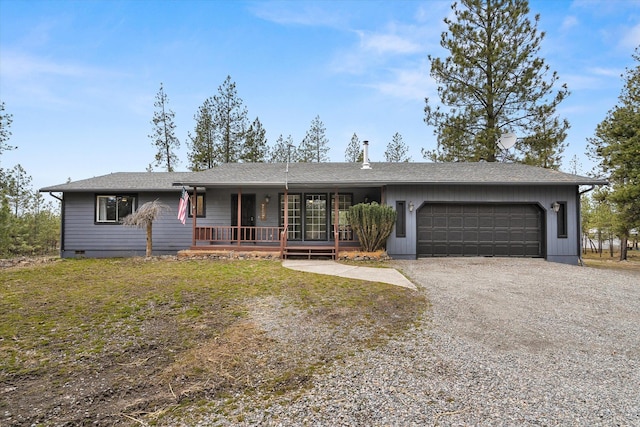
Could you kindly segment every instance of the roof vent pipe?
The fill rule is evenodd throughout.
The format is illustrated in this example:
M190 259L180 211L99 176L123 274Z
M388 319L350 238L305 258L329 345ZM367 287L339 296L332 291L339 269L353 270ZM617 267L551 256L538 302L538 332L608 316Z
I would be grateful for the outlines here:
M363 141L363 146L364 144L363 151L363 161L361 169L371 169L369 161L368 150L368 141Z

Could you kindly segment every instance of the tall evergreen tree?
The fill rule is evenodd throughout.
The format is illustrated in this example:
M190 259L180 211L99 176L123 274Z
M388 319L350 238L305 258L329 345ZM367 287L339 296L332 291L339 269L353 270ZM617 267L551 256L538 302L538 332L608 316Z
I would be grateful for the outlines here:
M426 99L425 122L433 128L438 141L438 149L431 151L423 150L423 157L436 161L495 161L498 153L497 140L502 133L514 132L525 142L519 147L526 152L532 149L549 154L555 152L564 139L569 124L566 120L554 119L556 108L569 94L566 84L555 92L554 85L558 79L557 72L549 72L549 67L538 55L545 32L538 33L539 14L535 16L533 22L528 18L529 10L528 0L462 0L452 5L454 19L444 18L449 30L442 33L440 45L451 55L444 59L429 56L432 76L438 84L438 93L443 109ZM535 147L526 147L535 142ZM543 150L537 145L545 145Z
M274 163L278 163L295 162L299 161L298 151L293 142L293 138L290 134L285 140L282 134L280 134L273 147L271 148L269 156L269 162Z
M409 149L407 145L403 142L402 136L396 132L393 136L391 141L390 141L384 154L385 156L385 161L390 162L407 162L411 161L411 157L408 154Z
M299 153L300 157L299 161L304 162L324 162L329 160L328 154L329 148L328 144L329 142L326 136L326 129L318 114L312 121L309 129L299 147Z
M29 210L31 201L34 196L33 192L31 188L32 177L28 175L25 169L19 164L7 172L7 193L13 213L16 217L22 216Z
M558 117L552 117L547 119L542 119L540 123L536 124L532 135L520 139L516 145L517 150L522 153L521 161L522 163L545 168L558 170L561 165L562 157L566 144L563 142L566 138L568 126L561 125Z
M266 131L263 127L258 117L257 117L249 127L246 133L241 159L244 162L251 162L255 163L260 162L265 162L268 154L268 148L266 136Z
M10 130L11 125L13 120L13 116L5 112L5 103L0 101L0 159L3 152L9 150L15 149L16 147L8 145L7 143L10 138L12 134ZM0 166L0 197L3 197L3 191L6 190L6 179L4 170Z
M596 128L595 137L589 139L591 157L597 161L600 169L613 185L611 190L607 195L607 199L614 203L616 210L616 233L622 240L621 259L626 259L626 240L631 229L640 227L640 47L635 50L633 57L637 64L625 72L625 84L619 97L619 104L609 111L606 117Z
M212 102L213 116L216 132L217 148L216 150L217 162L222 163L230 163L237 162L240 158L243 144L247 127L247 109L244 107L242 99L237 95L236 84L231 81L231 77L229 75L218 89L218 94L213 97Z
M12 134L10 130L11 125L13 120L13 116L5 112L5 103L0 101L0 157L4 151L15 149L16 148L7 144Z
M348 145L345 151L345 162L361 162L363 159L363 149L361 145L360 141L356 133L354 133L349 144Z
M189 142L188 141L189 151L188 155L189 161L189 168L194 171L206 170L215 166L217 157L216 133L216 129L213 117L212 99L210 98L203 102L194 116L196 123L194 131L194 135L188 134Z
M153 125L152 133L149 137L157 150L155 157L155 166L165 167L168 172L174 171L179 161L175 152L180 146L180 141L175 135L175 126L174 122L175 114L168 106L169 100L164 90L162 82L154 103L155 111L151 122Z

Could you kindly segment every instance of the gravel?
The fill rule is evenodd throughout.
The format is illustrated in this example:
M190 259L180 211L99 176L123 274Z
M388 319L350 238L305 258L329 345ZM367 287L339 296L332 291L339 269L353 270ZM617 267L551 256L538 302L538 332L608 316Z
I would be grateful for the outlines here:
M329 369L314 376L312 386L293 396L288 395L257 401L256 397L240 398L235 414L208 414L197 425L334 426L466 426L470 425L517 426L640 426L640 276L636 273L617 272L551 263L535 259L448 258L393 262L428 296L432 304L421 325L377 348L364 350L334 363Z

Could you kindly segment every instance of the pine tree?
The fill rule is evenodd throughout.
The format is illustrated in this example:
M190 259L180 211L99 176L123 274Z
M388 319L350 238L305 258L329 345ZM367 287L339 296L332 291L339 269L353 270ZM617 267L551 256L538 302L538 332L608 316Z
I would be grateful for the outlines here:
M325 134L326 130L319 116L316 116L312 121L309 129L299 147L299 161L304 162L324 162L329 160L328 154L329 148L328 144L329 142Z
M249 127L246 133L241 159L244 162L251 162L255 163L260 162L265 162L268 154L268 148L266 136L266 132L257 116L253 123Z
M358 136L354 133L349 144L348 145L345 152L345 162L361 162L363 159L363 150L360 142Z
M179 161L175 152L180 146L180 141L175 135L175 125L174 123L175 113L168 108L168 97L164 91L162 82L154 103L156 109L152 120L153 128L152 133L149 137L157 150L155 157L155 166L165 167L168 172L174 171Z
M278 163L295 162L299 161L298 151L293 142L293 138L290 134L285 141L282 134L280 134L274 146L271 148L269 156L269 162L274 163Z
M5 151L11 150L17 148L7 144L12 134L9 129L11 126L13 120L13 116L5 112L5 103L0 101L0 156Z
M34 196L34 194L31 188L32 177L28 175L25 169L19 164L7 172L7 193L13 213L16 217L22 216L29 210L31 201Z
M553 117L549 119L543 119L539 124L535 125L533 135L522 138L516 143L516 149L522 153L521 163L530 165L557 170L561 167L562 154L567 145L564 142L568 125L561 125L557 117Z
M590 147L590 156L597 161L599 167L612 184L611 190L607 195L607 199L615 204L616 210L615 222L616 233L622 240L621 259L626 259L626 240L629 236L631 229L640 227L640 48L636 48L633 59L639 63L632 68L627 69L625 75L626 81L617 105L609 111L606 117L596 128L595 137L589 139Z
M570 94L565 84L556 92L553 85L559 80L556 72L549 73L549 67L538 55L544 34L537 31L539 15L535 16L533 24L528 17L529 9L528 0L462 0L452 6L454 19L444 18L449 30L442 33L441 44L450 54L445 60L430 56L431 74L438 84L438 93L443 109L439 106L434 107L427 97L425 109L425 122L433 128L438 140L438 148L432 151L423 150L423 156L434 161L495 161L498 153L497 140L502 133L513 132L525 141L521 146L523 151L535 150L549 154L557 151L565 136L569 122L555 118L556 107Z
M212 106L213 118L216 131L216 161L219 163L233 163L239 161L247 127L247 109L244 107L242 99L238 97L235 83L231 81L231 77L228 75L224 82L218 89L218 94L213 97L212 102Z
M213 120L212 103L212 99L210 98L203 102L194 116L196 123L194 135L188 134L189 140L188 144L189 148L189 168L194 171L199 171L209 169L216 165L216 128Z
M385 156L385 161L390 162L407 162L411 161L411 157L408 154L409 149L403 141L402 137L399 133L395 133L392 138L392 141L390 141L384 154Z

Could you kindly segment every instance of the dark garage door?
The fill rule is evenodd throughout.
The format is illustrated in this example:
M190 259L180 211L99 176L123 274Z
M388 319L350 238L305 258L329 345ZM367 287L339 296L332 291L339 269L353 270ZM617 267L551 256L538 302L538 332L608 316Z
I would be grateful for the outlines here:
M452 256L491 256L542 257L542 213L536 205L526 204L426 204L421 207L417 213L418 238L417 249L419 257Z

